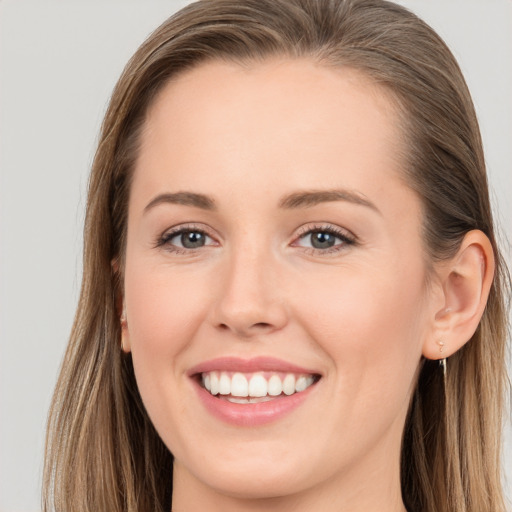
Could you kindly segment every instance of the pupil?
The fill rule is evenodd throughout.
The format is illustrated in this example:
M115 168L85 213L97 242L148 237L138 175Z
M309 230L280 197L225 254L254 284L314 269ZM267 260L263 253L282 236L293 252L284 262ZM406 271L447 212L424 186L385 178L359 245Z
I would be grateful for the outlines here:
M197 232L190 232L181 234L181 242L184 248L196 248L201 247L205 244L205 239L204 234Z
M317 232L312 235L312 246L316 248L321 249L329 248L335 245L335 237L329 233L321 232Z

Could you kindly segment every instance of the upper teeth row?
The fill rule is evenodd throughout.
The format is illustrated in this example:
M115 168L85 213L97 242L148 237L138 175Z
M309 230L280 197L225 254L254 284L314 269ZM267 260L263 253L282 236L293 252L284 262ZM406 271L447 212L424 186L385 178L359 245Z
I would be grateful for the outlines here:
M267 379L264 375L256 373L252 375L249 379L242 373L235 373L231 376L225 372L212 371L202 374L202 382L204 387L213 395L230 395L238 397L252 397L277 396L281 394L290 395L294 393L303 391L311 385L314 381L313 375L301 375L296 377L294 374L286 374L283 379L277 374L273 374Z

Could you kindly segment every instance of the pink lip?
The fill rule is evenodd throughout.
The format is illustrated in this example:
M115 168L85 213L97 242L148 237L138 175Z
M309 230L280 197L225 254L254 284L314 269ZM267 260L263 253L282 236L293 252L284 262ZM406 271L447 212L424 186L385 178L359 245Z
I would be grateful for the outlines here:
M316 383L300 393L296 393L289 396L281 395L270 401L250 404L239 404L230 402L212 395L199 384L198 374L211 371L237 371L247 373L259 371L270 371L303 374L318 374L318 373L289 363L281 360L267 357L261 357L248 360L229 357L224 357L202 363L189 370L188 374L192 379L196 391L201 402L210 413L217 418L232 425L252 427L276 421L296 409L307 400L316 387Z
M234 357L223 357L200 363L187 372L189 376L192 376L201 373L213 371L236 371L244 373L250 373L260 371L267 371L284 372L300 374L318 374L318 372L298 366L276 358L268 357L261 357L253 358L248 360Z

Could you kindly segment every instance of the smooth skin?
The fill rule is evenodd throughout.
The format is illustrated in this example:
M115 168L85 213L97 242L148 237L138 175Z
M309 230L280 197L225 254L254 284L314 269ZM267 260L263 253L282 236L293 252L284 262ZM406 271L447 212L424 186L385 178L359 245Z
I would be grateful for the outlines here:
M123 329L124 349L132 352L137 381L145 406L160 436L175 456L173 511L269 511L404 512L399 479L400 442L420 359L449 357L472 336L484 308L494 269L492 251L486 236L477 230L467 234L456 257L430 268L421 235L421 201L402 179L400 156L402 139L393 103L384 92L355 70L324 68L310 60L274 60L246 65L214 61L189 70L167 84L148 112L130 197L123 300L127 321ZM224 356L247 358L270 355L312 370L322 376L304 403L280 420L252 428L228 424L211 415L200 402L187 371L201 362ZM185 192L171 201L161 195Z

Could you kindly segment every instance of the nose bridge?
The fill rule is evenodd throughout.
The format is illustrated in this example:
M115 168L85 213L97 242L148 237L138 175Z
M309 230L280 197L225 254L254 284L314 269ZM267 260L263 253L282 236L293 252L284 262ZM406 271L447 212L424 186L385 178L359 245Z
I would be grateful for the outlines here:
M272 331L283 327L286 322L286 316L285 305L278 286L279 274L278 262L268 244L264 244L253 239L249 240L245 237L237 244L232 246L224 263L224 267L216 310L215 321L218 326L232 331L241 336L248 336L259 333Z

